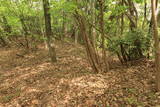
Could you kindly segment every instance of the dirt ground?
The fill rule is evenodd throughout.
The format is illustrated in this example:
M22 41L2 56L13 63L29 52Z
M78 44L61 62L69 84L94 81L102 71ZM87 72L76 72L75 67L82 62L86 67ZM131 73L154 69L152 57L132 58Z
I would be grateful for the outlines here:
M109 72L105 73L94 73L91 68L87 61L83 46L66 43L57 43L56 48L58 59L58 63L51 64L47 55L47 50L40 46L37 51L29 52L23 56L19 56L25 51L23 49L13 48L0 48L0 107L160 107L160 93L155 92L155 77L154 66L153 62L144 59L139 61L132 62L132 66L127 67L121 65L114 68Z

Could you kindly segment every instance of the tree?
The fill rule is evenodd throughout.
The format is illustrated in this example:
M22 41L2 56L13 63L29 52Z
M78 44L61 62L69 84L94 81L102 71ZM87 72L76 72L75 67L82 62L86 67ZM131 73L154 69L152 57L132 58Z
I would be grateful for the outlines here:
M103 56L102 57L104 61L105 67L104 71L107 71L108 73L109 69L109 65L108 60L106 55L105 42L105 35L104 31L105 33L104 29L105 31L104 26L104 8L105 0L99 0L100 14L100 22L99 20L101 32L102 46L102 54Z
M56 56L55 47L53 46L51 46L51 37L52 33L51 26L51 18L49 10L50 10L49 5L49 0L43 0L44 15L45 19L45 33L47 40L46 41L49 53L50 59L51 57L51 62L56 62L57 60L56 61Z
M156 8L156 4L157 0L151 0L152 14L152 16L153 20L152 18L153 24L153 34L154 40L155 54L155 63L156 77L156 85L157 91L160 91L160 48L159 43L158 28L157 21Z

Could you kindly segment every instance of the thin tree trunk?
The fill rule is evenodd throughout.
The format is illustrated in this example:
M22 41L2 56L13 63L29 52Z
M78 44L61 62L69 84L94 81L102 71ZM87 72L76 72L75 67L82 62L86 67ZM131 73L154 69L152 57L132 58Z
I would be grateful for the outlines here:
M105 1L103 0L99 0L100 12L100 26L101 32L102 46L102 57L104 61L105 65L105 71L108 72L109 70L109 65L108 60L106 55L105 44L105 39L104 26L104 5Z
M45 17L45 34L47 38L47 42L46 40L48 49L49 52L49 55L51 59L51 62L56 62L57 61L56 56L56 54L54 46L51 46L51 37L52 33L51 26L51 18L49 8L50 10L49 5L49 0L43 0L44 15Z
M95 0L90 0L89 2L90 6L91 16L91 21L92 25L94 25L95 21L95 13L96 15L95 10ZM92 26L91 25L90 31L91 29L90 34L92 42L92 44L95 48L96 46L96 39L95 41L96 37L96 32L94 27Z
M156 73L156 87L157 91L160 91L160 48L159 44L158 29L157 21L156 10L156 4L157 0L151 0L152 7L151 5L152 9L152 15L153 21L152 19L153 23L153 35L155 43L154 45L155 47L155 65L156 69L155 67Z
M98 61L98 56L95 49L91 43L91 41L88 36L87 33L87 31L85 23L85 18L84 20L83 16L79 15L77 11L76 12L75 16L79 25L80 31L82 35L82 37L85 43L85 46L87 53L89 61L92 67L95 72L100 72L100 63L98 62L99 60Z
M120 62L125 63L128 61L127 57L125 53L125 49L123 45L124 44L120 44L120 48L122 57L121 59L122 61ZM124 27L124 14L122 12L121 19L121 37L123 35ZM121 5L124 6L124 0L122 0L122 1ZM123 58L123 59L122 60L122 58Z
M151 35L152 30L153 26L153 19L152 15L150 21L149 26L148 35ZM157 11L158 4L158 0L156 2L156 9ZM150 57L150 53L148 53L148 59ZM150 44L151 40L150 42L150 39L148 44ZM148 50L152 50L150 48L150 46Z
M26 42L26 45L25 45L27 49L31 48L29 46L29 42L27 37L29 33L28 34L28 29L24 21L24 19L23 15L19 17L21 18L20 19L22 27L24 33L24 37Z
M76 29L75 34L75 44L79 43L78 42L78 35L79 37L78 33L78 29Z
M8 39L11 41L10 37L9 36L10 33L11 35L12 29L11 27L8 23L8 21L6 17L4 16L2 16L3 22L3 28L6 33L7 31L6 36L9 37ZM3 46L9 45L2 37L0 38L3 44Z
M147 20L147 0L144 0L144 17L142 25L142 29L144 27L145 23Z
M67 27L66 16L64 10L63 13L63 24L62 22L63 34L61 36L61 40L62 40L66 37Z

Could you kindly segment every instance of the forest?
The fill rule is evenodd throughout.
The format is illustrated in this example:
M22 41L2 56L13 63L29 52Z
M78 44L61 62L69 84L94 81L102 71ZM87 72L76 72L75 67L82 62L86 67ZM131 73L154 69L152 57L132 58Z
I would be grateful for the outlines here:
M160 107L160 24L160 0L0 0L0 107Z

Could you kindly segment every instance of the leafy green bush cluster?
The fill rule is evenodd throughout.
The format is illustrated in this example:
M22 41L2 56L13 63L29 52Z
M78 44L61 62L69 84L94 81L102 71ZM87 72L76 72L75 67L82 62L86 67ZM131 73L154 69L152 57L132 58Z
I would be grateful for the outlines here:
M135 59L140 57L144 57L148 50L150 46L150 39L151 39L144 30L138 29L133 30L135 31L129 31L123 34L125 35L121 36L115 36L111 38L108 42L108 47L109 51L116 53L121 53L122 55L122 49L121 49L123 45L123 49L124 48L127 55L130 56L130 59Z

